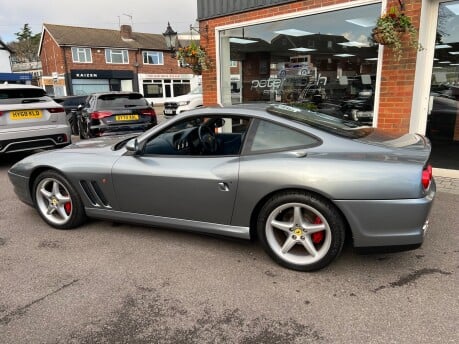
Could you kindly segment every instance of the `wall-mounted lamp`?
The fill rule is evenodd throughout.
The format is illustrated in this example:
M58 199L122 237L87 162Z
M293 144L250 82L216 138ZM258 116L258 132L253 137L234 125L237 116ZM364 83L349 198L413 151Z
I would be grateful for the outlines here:
M167 48L171 51L174 56L174 52L175 53L177 45L177 32L174 31L171 27L169 21L166 30L163 34L163 35L165 38Z

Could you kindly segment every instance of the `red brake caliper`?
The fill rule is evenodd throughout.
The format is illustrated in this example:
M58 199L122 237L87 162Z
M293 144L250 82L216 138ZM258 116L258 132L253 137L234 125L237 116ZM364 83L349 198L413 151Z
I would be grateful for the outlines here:
M320 244L324 239L324 235L325 231L321 231L319 232L313 233L311 236L312 240L314 244ZM314 224L322 224L322 223L321 219L317 216L314 222Z
M64 208L66 213L68 214L66 215L70 215L72 208L71 202L68 202L64 204Z

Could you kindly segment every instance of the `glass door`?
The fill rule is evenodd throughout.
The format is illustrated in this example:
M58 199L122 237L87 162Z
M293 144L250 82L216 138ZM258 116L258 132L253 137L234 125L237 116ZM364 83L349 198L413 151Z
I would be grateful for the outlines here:
M458 104L459 98L459 1L440 2L438 13L438 20L435 41L435 49L432 73L428 112L426 135L431 139L433 147L432 160L434 167L454 169L459 169L459 108Z

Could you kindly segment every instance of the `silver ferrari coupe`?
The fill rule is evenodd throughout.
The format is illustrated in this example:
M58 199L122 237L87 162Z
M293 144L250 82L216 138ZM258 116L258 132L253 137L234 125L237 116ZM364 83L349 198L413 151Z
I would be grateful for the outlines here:
M265 104L212 108L202 108L184 113L137 136L108 137L79 142L59 150L41 152L27 157L14 165L8 172L18 198L35 207L45 222L58 229L70 229L82 225L88 217L250 239L257 237L268 254L278 263L288 268L305 271L315 270L325 267L340 254L346 237L358 248L369 250L404 250L419 247L423 241L436 189L431 167L428 163L431 147L429 140L422 135L410 134L394 137L370 127L361 127L352 122L282 104L272 105Z

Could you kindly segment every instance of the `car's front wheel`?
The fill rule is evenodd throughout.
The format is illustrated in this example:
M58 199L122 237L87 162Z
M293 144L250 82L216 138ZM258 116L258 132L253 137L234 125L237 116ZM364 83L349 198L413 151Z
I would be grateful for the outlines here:
M33 187L34 204L40 215L49 225L59 229L69 229L77 227L85 221L86 217L83 204L78 194L70 183L60 174L54 171L44 171L36 178Z
M340 254L344 243L345 229L345 223L340 213L331 203L319 196L304 192L287 192L277 194L270 198L261 209L257 223L258 236L265 250L275 261L284 266L295 270L306 271L318 270L326 266Z

